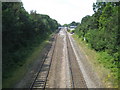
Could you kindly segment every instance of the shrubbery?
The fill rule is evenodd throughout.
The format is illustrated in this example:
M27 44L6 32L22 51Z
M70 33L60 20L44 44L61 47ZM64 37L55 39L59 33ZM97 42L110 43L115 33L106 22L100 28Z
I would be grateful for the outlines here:
M25 60L25 58L29 56L32 52L35 47L41 43L53 32L57 29L58 25L57 21L51 18L47 15L44 15L36 13L36 11L31 11L30 15L24 8L22 3L18 2L5 2L7 3L2 3L2 62L3 80L10 77L15 70L19 67L20 67L24 64Z
M118 13L118 9L120 9L120 4L119 2L113 3L115 2L110 3L100 2L95 4L93 4L93 9L95 13L91 16L88 16L88 15L84 17L79 25L75 31L75 32L79 37L84 39L85 37L86 42L95 50L99 53L100 53L99 58L98 56L98 60L102 65L103 63L104 67L110 69L112 74L114 74L116 82L118 79L118 65L120 61L120 54L117 53L120 53L120 47L119 49L120 43L120 32L119 27L118 29L120 23L118 21L118 17L120 17L120 13Z

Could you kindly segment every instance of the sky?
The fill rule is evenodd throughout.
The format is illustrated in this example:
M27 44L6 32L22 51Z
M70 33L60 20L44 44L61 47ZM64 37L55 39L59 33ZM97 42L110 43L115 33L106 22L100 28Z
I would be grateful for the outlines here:
M26 10L26 11L30 12L31 10L35 10L38 12L36 13L42 14L46 14L50 16L52 18L58 21L58 23L62 24L60 25L67 24L68 24L72 22L73 21L77 22L81 22L81 19L87 15L91 15L95 12L93 12L93 7L92 9L93 1L95 4L96 0L21 0L23 3L23 5Z

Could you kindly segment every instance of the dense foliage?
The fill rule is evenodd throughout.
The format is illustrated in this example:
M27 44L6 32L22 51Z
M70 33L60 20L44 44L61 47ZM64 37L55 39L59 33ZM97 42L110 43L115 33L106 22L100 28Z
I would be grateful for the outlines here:
M32 49L42 42L53 32L57 29L58 25L57 21L53 19L46 15L42 15L35 12L37 11L31 11L30 14L25 10L22 3L20 2L13 2L15 3L5 2L7 3L2 3L2 55L3 63L2 61L3 77L3 81L5 77L6 78L10 77L16 68L20 67L24 64L25 60L24 60L32 51Z
M79 24L80 23L74 21L69 24L65 24L62 26L67 27L74 26L78 26Z
M120 3L116 2L109 3L101 2L97 3L99 2L93 4L93 9L95 13L91 16L88 15L83 18L81 22L77 28L75 32L78 36L88 43L90 47L91 47L95 50L100 53L100 58L99 56L98 61L104 65L104 67L105 67L111 70L113 76L117 81L118 77L118 71L119 65L118 65L120 61L120 31L119 26L118 17L120 17L120 13L117 12L120 10ZM114 79L113 78L113 83L116 84L114 81Z

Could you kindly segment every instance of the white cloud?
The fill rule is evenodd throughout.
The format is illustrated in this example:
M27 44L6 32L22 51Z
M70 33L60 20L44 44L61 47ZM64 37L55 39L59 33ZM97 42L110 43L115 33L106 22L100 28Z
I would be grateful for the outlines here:
M73 21L80 22L82 18L83 17L87 15L91 15L93 14L93 10L92 8L93 2L97 1L95 0L82 0L84 1L80 0L22 0L24 6L27 11L30 12L30 10L36 10L38 14L39 13L42 14L46 14L50 16L52 18L57 20L60 24L71 23Z

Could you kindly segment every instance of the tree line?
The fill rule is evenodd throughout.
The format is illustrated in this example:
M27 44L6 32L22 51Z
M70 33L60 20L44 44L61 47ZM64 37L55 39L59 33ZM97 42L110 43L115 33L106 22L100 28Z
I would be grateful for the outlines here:
M6 78L10 77L16 68L20 67L24 64L25 60L24 60L28 55L29 57L29 53L32 52L33 48L35 47L46 39L47 39L49 35L53 33L57 28L59 24L58 23L57 21L51 18L47 15L38 14L37 12L32 10L30 13L30 14L24 9L23 4L22 2L4 2L6 3L2 3L2 64L3 76L3 80Z
M74 21L69 24L65 24L62 26L67 27L74 26L78 26L79 24L79 22L76 22Z
M120 23L119 21L120 13L119 14L120 8L120 3L118 2L97 2L93 4L93 6L94 14L92 16L88 15L82 18L81 23L80 23L75 31L75 32L78 36L80 38L88 43L90 47L97 51L97 52L101 53L101 58L98 59L100 63L103 63L104 67L105 67L111 70L113 77L117 79L115 80L118 80L118 75L120 77L118 74L118 72L120 64L119 65L120 59L120 31L119 27ZM114 83L114 78L113 81Z

